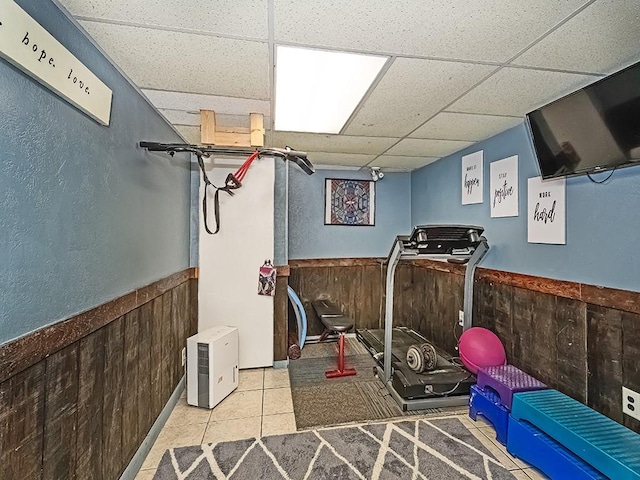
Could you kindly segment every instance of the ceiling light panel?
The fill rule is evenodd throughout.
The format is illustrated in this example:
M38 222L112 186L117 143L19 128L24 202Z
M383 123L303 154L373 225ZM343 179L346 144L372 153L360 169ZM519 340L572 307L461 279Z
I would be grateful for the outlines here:
M387 61L387 57L278 46L276 60L275 129L288 131L338 134Z

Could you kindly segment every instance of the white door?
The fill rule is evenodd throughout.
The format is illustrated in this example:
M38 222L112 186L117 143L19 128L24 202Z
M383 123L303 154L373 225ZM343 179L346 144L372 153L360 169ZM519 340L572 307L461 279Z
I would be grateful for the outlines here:
M224 192L219 192L220 231L212 236L204 230L203 216L200 210L199 247L199 331L216 326L236 326L239 332L239 368L249 368L273 366L273 297L257 295L259 269L267 258L273 261L274 247L274 158L263 158L254 161L245 176L242 187L234 191L233 197ZM208 171L209 178L216 186L223 186L227 175L236 171L238 167L230 168L215 167ZM214 203L213 199L214 189L210 187L208 194L208 226L211 231L215 231ZM203 183L201 179L200 184L200 205L202 205Z

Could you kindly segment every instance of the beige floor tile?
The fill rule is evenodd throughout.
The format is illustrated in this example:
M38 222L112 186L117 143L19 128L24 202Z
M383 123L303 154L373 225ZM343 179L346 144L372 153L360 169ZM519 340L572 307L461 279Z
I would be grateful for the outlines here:
M205 423L199 424L187 425L175 427L165 426L160 433L156 441L144 462L141 468L142 470L147 469L156 468L165 451L169 448L194 445L201 445L207 424Z
M288 388L277 388L271 389L264 390L263 415L272 415L284 413L293 413L293 406L291 394L291 390Z
M470 419L473 423L474 422L476 427L478 428L489 427L493 428L493 425L482 415L477 415L476 418L475 423L474 421Z
M171 427L203 423L207 423L211 414L211 410L182 404L177 404L172 412L165 425Z
M471 428L477 428L478 424L472 420L469 416L465 414L466 415L461 415L454 417L459 419L461 423L467 427L468 429Z
M510 459L508 455L504 453L495 445L493 441L481 432L480 429L471 429L470 432L482 443L484 447L492 453L495 457L506 469L510 470L514 470L519 469L515 463Z
M518 480L531 480L530 478L524 471L520 470L512 470L510 473Z
M235 419L254 417L258 417L262 416L263 390L251 390L249 391L235 391L226 398L212 410L210 421L223 421Z
M262 436L279 435L291 433L296 433L296 428L295 415L292 413L283 413L285 414L268 415L262 416Z
M140 470L137 475L136 474L135 480L152 480L155 474L156 470L155 468L152 469Z
M509 457L519 468L524 469L530 469L532 466L528 463L514 456L507 452L507 454Z
M239 371L239 383L238 387L235 391L261 390L263 389L264 379L264 368L258 368L256 369L247 369Z
M225 441L231 441L255 437L260 437L261 429L261 417L257 417L211 422L207 426L203 443L213 443Z
M264 389L283 388L290 388L290 385L288 369L276 369L271 368L265 369L264 382Z
M493 427L491 426L482 426L477 429L480 431L493 441L495 442L493 443L498 443L496 437L496 433Z
M545 480L549 478L540 472L532 468L528 468L523 470L523 471L530 479L535 480Z
M156 469L164 453L168 447L165 445L161 445L156 442L156 443L152 448L145 459L141 468L141 470L151 469L154 470Z

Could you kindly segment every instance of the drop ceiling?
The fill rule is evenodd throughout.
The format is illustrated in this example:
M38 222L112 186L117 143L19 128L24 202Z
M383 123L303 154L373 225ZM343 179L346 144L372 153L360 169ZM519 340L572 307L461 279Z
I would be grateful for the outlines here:
M636 0L499 0L481 1L435 0L324 0L109 0L58 0L106 53L190 143L200 143L200 109L215 110L218 125L249 127L249 112L265 115L266 145L307 151L312 162L318 166L354 168L377 166L389 171L408 171L430 163L523 122L525 113L640 60L640 2ZM389 60L339 135L273 131L275 45L285 45L388 56Z

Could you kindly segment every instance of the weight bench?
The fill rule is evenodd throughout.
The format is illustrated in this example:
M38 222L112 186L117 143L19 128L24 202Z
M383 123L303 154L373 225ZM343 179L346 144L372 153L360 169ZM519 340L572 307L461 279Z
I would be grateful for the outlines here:
M514 394L507 439L507 451L544 470L545 455L541 449L532 448L536 436L535 431L541 432L602 474L611 479L640 479L640 435L558 391L552 389L518 393ZM574 478L602 478L589 474ZM534 427L528 433L522 427L528 424ZM554 475L547 469L548 474Z
M313 308L325 327L325 331L321 338L326 337L327 333L335 332L339 334L339 345L338 368L335 370L329 370L324 373L327 378L331 378L356 375L356 369L345 369L344 364L344 353L345 333L353 327L353 321L349 318L343 315L338 306L326 300L311 301Z

